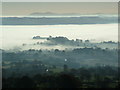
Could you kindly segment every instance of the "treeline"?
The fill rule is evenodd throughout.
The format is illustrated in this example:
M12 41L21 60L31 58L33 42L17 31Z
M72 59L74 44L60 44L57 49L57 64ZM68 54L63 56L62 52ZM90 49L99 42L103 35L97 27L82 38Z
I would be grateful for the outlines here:
M69 50L61 50L57 49L49 50L38 50L30 49L25 51L13 52L3 51L2 54L3 63L4 61L7 62L17 62L21 61L19 62L26 60L31 61L35 60L42 61L42 62L47 64L59 66L63 66L63 64L66 64L70 66L68 67L75 68L79 68L81 66L95 66L97 64L102 65L106 65L117 66L118 64L118 50L114 49L113 50L97 48L75 48L77 49ZM67 59L67 61L64 60Z
M89 47L93 48L97 48L98 47L104 49L108 48L109 49L117 49L118 47L118 42L110 41L105 41L101 42L97 43L99 42L94 43L90 41L92 40L86 40L78 39L74 40L74 39L71 40L67 38L62 36L52 37L53 36L45 37L35 36L31 39L37 40L35 39L43 39L46 41L42 42L36 41L36 43L32 44L33 46L37 45L38 46L42 46L40 45L48 47L51 46L53 46L53 49L55 45L56 46L62 45L62 46L67 48L70 47L75 48L88 47L91 48ZM23 44L24 48L27 47L31 46L28 44L24 44L26 43Z
M49 71L43 74L37 74L33 76L23 75L25 76L20 77L16 77L12 76L8 78L4 78L4 75L3 78L2 86L3 84L3 89L10 88L35 88L39 90L46 89L46 88L49 89L53 88L59 90L61 88L74 88L78 89L83 88L118 88L120 83L119 82L120 78L118 73L118 69L113 67L108 66L100 67L102 66L87 68L82 68L84 67L77 69L68 69L66 65L64 65L64 70L62 72L58 73L56 73ZM39 70L38 72L40 72Z
M91 48L76 48L71 50L69 49L61 50L57 49L47 50L39 50L31 49L23 51L13 52L6 51L2 50L2 60L3 58L2 65L2 73L3 79L2 81L3 89L8 88L34 88L42 90L42 89L47 88L53 88L57 89L62 88L78 88L76 89L83 88L118 88L119 84L120 76L119 71L120 67L118 65L119 50L115 49L111 49Z

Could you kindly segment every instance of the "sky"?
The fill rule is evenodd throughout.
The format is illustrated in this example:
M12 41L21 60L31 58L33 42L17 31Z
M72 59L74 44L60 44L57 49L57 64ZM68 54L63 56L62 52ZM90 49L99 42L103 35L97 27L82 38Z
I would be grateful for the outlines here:
M2 15L5 16L13 15L14 16L29 15L29 14L37 12L42 13L48 12L57 13L61 13L59 14L66 13L71 13L86 14L99 14L97 13L102 14L117 14L118 12L118 3L116 2L3 2L2 5Z

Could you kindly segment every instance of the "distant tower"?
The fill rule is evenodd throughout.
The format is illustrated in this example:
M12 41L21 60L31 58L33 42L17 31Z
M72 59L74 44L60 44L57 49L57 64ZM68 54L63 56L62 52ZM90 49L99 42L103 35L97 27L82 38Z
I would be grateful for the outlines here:
M51 34L49 37L50 38L52 38Z
M68 71L68 67L65 63L63 67L65 72Z

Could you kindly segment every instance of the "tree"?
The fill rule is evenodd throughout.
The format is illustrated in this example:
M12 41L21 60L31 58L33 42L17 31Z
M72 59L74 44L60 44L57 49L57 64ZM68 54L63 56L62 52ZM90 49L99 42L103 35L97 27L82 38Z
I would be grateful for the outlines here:
M71 75L65 74L63 74L59 76L58 79L58 87L61 88L79 88L80 86L80 84L79 79Z
M16 88L34 88L35 86L35 84L32 79L27 76L23 76L22 78L18 79L18 82L16 84Z

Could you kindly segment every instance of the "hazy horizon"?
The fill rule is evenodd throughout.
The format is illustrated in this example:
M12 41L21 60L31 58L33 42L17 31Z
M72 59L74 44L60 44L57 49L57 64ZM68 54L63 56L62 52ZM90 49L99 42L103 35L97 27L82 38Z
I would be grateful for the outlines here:
M69 13L78 14L118 14L118 3L112 2L76 2L72 3L68 2L31 2L33 3L29 2L3 2L2 5L2 15L5 16L21 16L28 15L32 13L44 13L48 12L60 14L65 14Z

